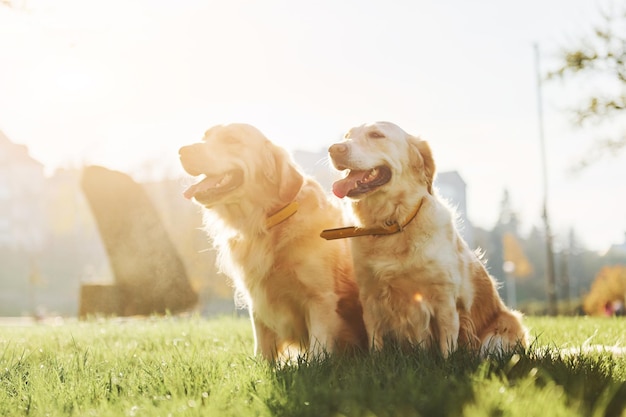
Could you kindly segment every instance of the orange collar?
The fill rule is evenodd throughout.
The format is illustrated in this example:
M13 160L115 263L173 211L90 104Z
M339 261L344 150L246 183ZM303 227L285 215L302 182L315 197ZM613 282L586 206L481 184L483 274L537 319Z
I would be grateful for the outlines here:
M403 226L396 222L388 226L369 228L361 228L354 226L323 230L320 234L321 237L327 240L331 240L369 235L388 235L400 232L415 218L423 203L423 198L422 198L416 208L408 217Z
M265 222L266 227L269 229L284 221L296 213L299 207L299 203L296 201L294 201L289 204L267 218Z

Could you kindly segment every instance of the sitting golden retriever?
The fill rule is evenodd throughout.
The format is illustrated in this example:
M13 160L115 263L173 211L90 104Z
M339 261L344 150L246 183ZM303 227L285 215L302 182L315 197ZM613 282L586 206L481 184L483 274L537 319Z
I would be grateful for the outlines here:
M428 143L408 134L398 126L388 122L379 122L353 128L346 135L345 140L329 147L329 155L335 168L348 174L332 185L336 197L351 199L351 210L357 226L323 231L321 236L330 239L351 237L355 271L364 312L364 319L370 340L374 348L380 348L385 338L394 339L401 344L436 344L445 356L462 344L485 353L500 350L510 350L518 344L526 346L526 331L517 312L508 310L499 296L494 281L475 252L471 251L457 231L452 211L437 195L433 187L435 164Z
M340 208L333 203L317 182L303 175L285 150L272 143L255 127L245 124L215 125L207 131L202 142L182 147L179 152L182 166L192 176L203 176L201 180L187 189L183 194L204 207L204 225L218 252L218 267L232 279L240 299L249 310L255 338L255 352L272 361L286 359L288 355L307 352L315 354L367 348L367 340L348 242L328 242L319 238L319 231L343 216Z

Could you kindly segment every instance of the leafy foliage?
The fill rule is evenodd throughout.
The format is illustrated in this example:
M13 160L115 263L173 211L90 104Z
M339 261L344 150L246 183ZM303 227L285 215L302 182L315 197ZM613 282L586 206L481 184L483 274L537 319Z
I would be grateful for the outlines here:
M591 290L584 300L584 309L588 314L595 315L605 315L605 305L614 301L620 301L624 303L626 295L626 266L608 266L601 269L591 286Z
M548 74L548 79L569 77L575 75L591 75L596 79L602 80L604 87L591 96L586 98L581 106L575 110L575 121L581 125L588 122L597 124L613 120L621 115L623 121L626 105L626 4L621 5L616 1L614 10L601 12L602 22L594 28L591 34L572 47L564 50L561 54L561 65L556 69ZM597 139L596 145L591 148L588 156L581 160L578 169L593 163L606 154L614 154L626 147L626 132L616 137Z

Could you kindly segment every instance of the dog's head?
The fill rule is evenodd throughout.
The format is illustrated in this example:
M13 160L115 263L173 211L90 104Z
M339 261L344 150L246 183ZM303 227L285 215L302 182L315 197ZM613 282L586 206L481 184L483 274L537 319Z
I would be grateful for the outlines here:
M346 171L346 177L333 183L333 191L336 196L342 198L346 196L353 199L358 199L378 191L387 190L395 190L399 192L403 192L418 185L423 185L428 193L432 193L432 184L435 173L435 166L431 151L427 142L408 134L395 124L388 122L377 122L359 126L351 129L345 136L345 140L330 146L329 151L330 158L335 168L341 171Z
M269 207L282 203L287 204L295 198L303 183L303 177L285 150L271 142L255 127L245 124L216 125L207 130L202 141L180 148L179 153L181 163L185 171L193 176L202 176L198 182L188 188L183 194L186 198L195 200L207 208L244 200L258 202Z

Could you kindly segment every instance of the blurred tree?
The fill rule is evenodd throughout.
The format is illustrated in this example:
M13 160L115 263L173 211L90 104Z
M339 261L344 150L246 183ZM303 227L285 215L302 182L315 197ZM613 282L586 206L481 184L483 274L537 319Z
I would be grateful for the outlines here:
M520 240L518 231L519 227L518 214L514 211L508 189L504 189L500 203L500 208L498 218L490 237L490 251L488 254L490 261L490 272L500 280L504 280L504 284L501 288L501 294L505 299L508 305L514 308L516 305L518 297L515 279L529 274L531 269L530 265L524 255L523 250L519 244Z
M620 265L615 266L606 266L600 270L591 286L589 294L585 297L583 305L585 312L591 315L611 315L612 311L607 311L606 307L617 301L623 304L625 300L626 292L626 266Z
M502 245L503 243L504 262L510 262L513 266L510 273L517 278L525 278L531 275L533 271L533 267L526 255L517 236L510 232L504 232Z
M519 224L518 216L513 210L509 191L505 188L500 204L500 211L497 223L497 227L501 228L503 231L507 231L517 235Z
M569 301L572 298L577 299L581 294L581 288L580 284L584 270L580 264L579 259L584 250L574 229L571 227L568 233L566 242L563 242L563 248L560 257L561 262L560 271L562 286L562 295L564 299Z
M548 73L548 79L564 79L575 75L579 77L588 76L600 81L597 92L586 98L579 108L574 110L575 120L578 125L582 126L586 123L601 124L611 122L615 122L615 118L619 118L623 121L626 117L626 2L617 0L612 3L614 7L610 10L600 12L602 18L600 23L594 27L591 34L578 42L578 44L561 52L560 57L561 64L557 69ZM582 157L574 168L578 170L596 162L604 156L616 154L626 146L626 132L619 132L615 137L597 138L594 144L590 149L586 156Z
M515 309L517 305L517 290L516 279L527 277L532 272L532 268L522 249L517 236L510 232L505 232L502 237L503 257L503 270L505 273L507 297L507 305Z
M504 189L500 203L500 207L498 219L491 234L489 245L484 249L488 250L487 254L489 259L490 272L500 279L504 279L505 275L503 268L504 264L503 236L507 232L517 236L519 223L517 216L512 207L510 195L508 189Z
M519 285L520 289L519 293L520 298L525 297L536 300L547 301L547 297L545 285L546 264L545 243L545 236L542 228L535 226L530 229L527 239L521 242L522 247L525 253L533 267L533 273Z

